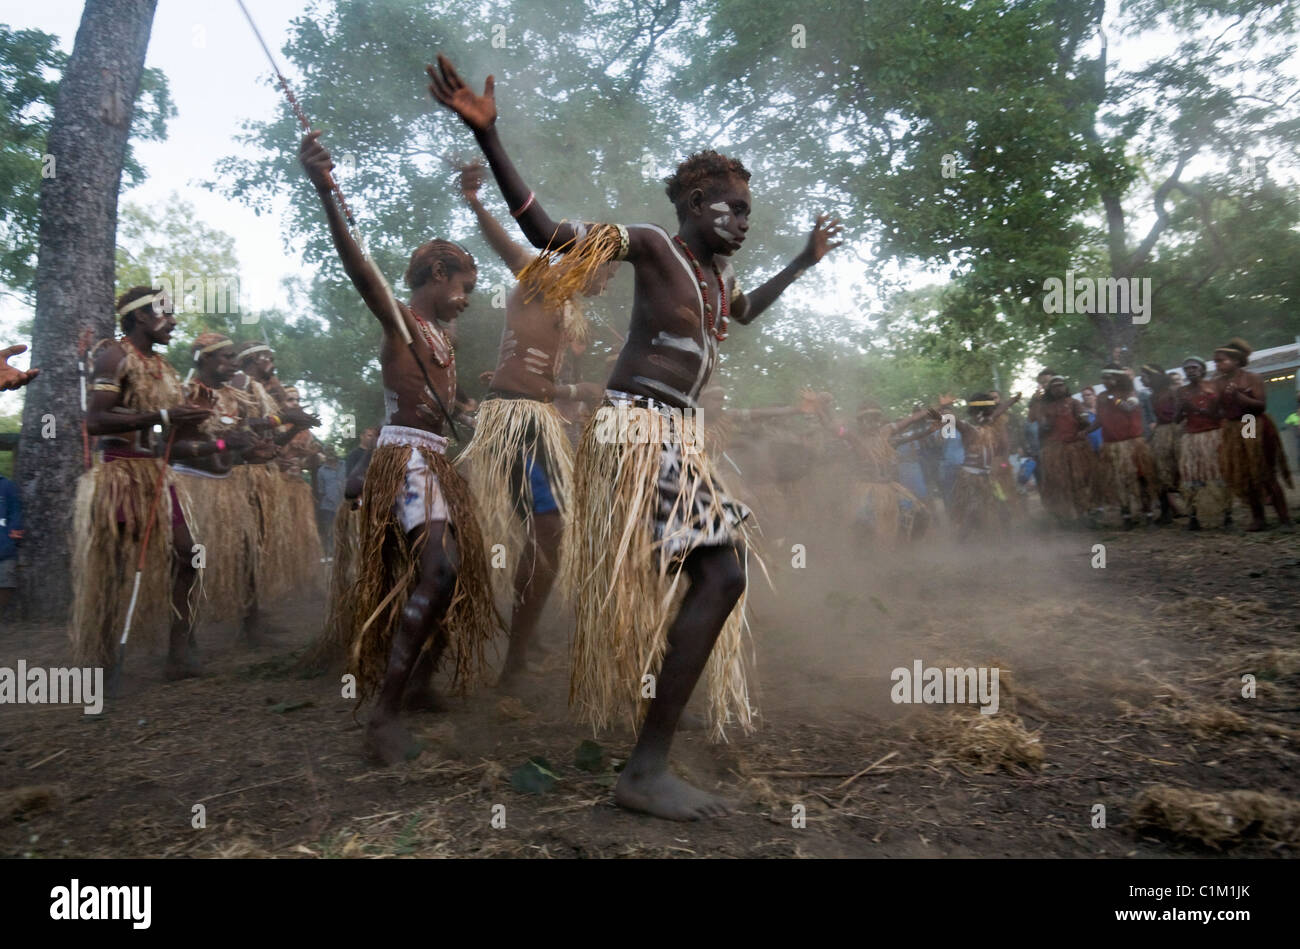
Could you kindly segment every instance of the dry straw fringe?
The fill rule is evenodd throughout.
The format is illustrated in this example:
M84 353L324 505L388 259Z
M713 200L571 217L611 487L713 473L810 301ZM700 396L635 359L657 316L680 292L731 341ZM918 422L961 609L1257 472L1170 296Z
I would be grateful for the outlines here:
M904 486L898 482L859 481L854 485L851 516L859 522L869 518L872 535L879 543L888 546L911 539L915 516L922 503Z
M1154 459L1157 485L1160 490L1169 491L1176 490L1179 483L1178 444L1182 436L1180 425L1171 423L1157 425L1151 439L1150 446Z
M1210 483L1221 480L1222 475L1220 463L1221 441L1221 430L1216 428L1208 431L1184 434L1179 441L1178 450L1181 481L1185 483L1193 482Z
M419 451L437 481L447 508L459 555L453 597L441 625L447 637L444 658L451 663L453 688L464 692L486 672L486 648L503 625L492 602L489 569L469 487L444 456L425 447L414 448L408 445L382 445L375 450L366 476L360 516L357 579L350 601L350 618L346 624L352 634L350 671L357 677L359 705L379 688L387 668L390 648L408 599L418 583L420 559L428 534L420 530L413 542L402 529L394 504L404 491L411 451ZM434 492L426 492L426 503L432 504Z
M288 518L286 522L273 525L275 532L287 535L290 544L286 568L291 594L297 597L317 596L323 591L324 581L322 562L324 555L317 527L314 500L310 484L298 474L280 474L287 501Z
M327 616L322 632L305 653L302 662L303 667L319 669L333 668L346 663L353 640L351 622L353 613L352 598L357 578L357 567L359 559L359 527L361 518L359 510L354 510L351 502L345 499L336 512L333 534L334 548L327 595Z
M518 281L523 288L525 301L529 301L540 294L546 310L559 311L567 301L571 301L587 287L595 273L600 267L619 258L622 239L617 227L607 224L594 224L589 226L585 236L556 248L548 248L534 258L518 275Z
M1147 442L1139 437L1116 442L1107 442L1102 444L1101 459L1104 473L1103 480L1104 488L1103 503L1117 504L1135 511L1147 505L1155 468L1151 449Z
M598 416L593 416L585 431L575 467L574 512L566 525L565 545L572 553L561 583L576 607L576 623L571 652L570 705L597 730L608 727L614 718L623 717L636 729L650 701L643 694L644 676L658 674L666 648L668 628L684 589L681 564L659 554L686 539L669 535L656 543L654 529L658 498L662 428L643 441L598 438ZM747 732L752 731L756 710L750 702L748 668L753 662L743 594L725 623L706 665L712 740L725 740L725 725L737 723ZM711 497L708 518L726 518L720 499L727 494L705 453L682 454L681 489L674 503L674 514L692 510L703 490ZM743 523L734 531L747 574L752 534ZM654 427L667 424L657 412L647 413Z
M258 525L258 566L253 575L254 603L261 605L288 597L295 592L294 585L298 573L295 563L298 558L298 543L292 529L293 523L288 486L274 465L267 463L241 466L249 486L249 494Z
M1097 461L1087 440L1083 437L1067 443L1048 439L1041 448L1042 469L1041 494L1044 507L1056 517L1066 519L1083 517L1091 507L1096 475Z
M1230 507L1231 501L1222 479L1220 460L1222 438L1220 428L1203 432L1182 434L1178 443L1179 473L1182 493L1191 514L1199 519L1217 519Z
M993 474L983 475L958 469L953 489L953 519L960 537L983 531L1000 532L1004 526L1003 502L999 501L995 492Z
M540 465L545 458L545 469L562 518L567 519L572 507L573 450L564 431L563 420L553 405L532 400L492 398L480 403L474 437L456 463L466 474L474 497L478 500L480 517L488 550L499 543L505 545L509 568L518 562L533 531L533 496L521 459L526 455ZM498 594L509 596L513 594L513 569L495 569L491 572ZM522 494L523 519L515 499ZM562 545L562 562L566 555Z
M147 523L153 522L132 624L132 639L151 644L158 642L159 631L169 625L174 571L171 487L176 480L165 474L161 493L156 490L161 459L129 458L105 462L97 455L93 468L79 478L74 500L72 561L74 584L70 635L76 664L103 667L114 663L119 639L122 634Z
M218 621L242 618L254 602L253 576L257 568L259 543L258 521L250 498L245 466L238 466L226 477L214 478L177 471L175 475L178 484L183 486L190 498L192 514L189 521L195 542L203 544L205 565L203 588L204 619Z

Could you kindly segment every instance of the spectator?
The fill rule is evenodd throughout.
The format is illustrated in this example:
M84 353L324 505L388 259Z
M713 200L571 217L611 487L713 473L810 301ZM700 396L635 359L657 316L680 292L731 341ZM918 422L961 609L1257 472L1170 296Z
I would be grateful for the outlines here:
M17 546L23 535L22 509L19 493L13 482L0 475L0 607L7 610L17 586Z
M335 450L331 447L327 447L324 454L324 461L315 474L318 529L327 559L332 556L333 546L333 528L336 515L343 498L344 476Z
M369 456L373 451L377 443L378 429L373 426L364 430L361 436L359 447L350 452L344 465L343 476L345 480L353 477L366 467Z
M1083 388L1080 393L1089 427L1096 421L1096 409L1097 399L1095 390L1091 386ZM1087 433L1087 438L1094 453L1100 453L1102 442L1102 434L1099 428L1098 430Z

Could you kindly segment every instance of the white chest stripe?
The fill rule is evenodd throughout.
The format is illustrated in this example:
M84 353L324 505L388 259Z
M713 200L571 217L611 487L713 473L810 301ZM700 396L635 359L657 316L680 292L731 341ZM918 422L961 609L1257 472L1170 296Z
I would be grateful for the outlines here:
M716 351L715 345L705 325L704 310L704 298L692 268L666 232L658 225L649 225L664 239L673 255L679 262L696 292L700 315L700 343L705 356L701 361L696 380L689 395L692 404L709 376Z

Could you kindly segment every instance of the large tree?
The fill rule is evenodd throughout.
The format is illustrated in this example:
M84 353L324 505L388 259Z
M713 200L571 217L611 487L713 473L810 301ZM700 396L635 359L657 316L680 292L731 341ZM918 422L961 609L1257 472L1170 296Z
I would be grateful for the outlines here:
M25 545L24 597L30 615L56 619L66 611L70 586L68 547L73 494L82 463L76 346L82 327L90 327L98 337L113 335L114 272L118 198L134 111L157 0L87 0L72 52L60 84L46 148L55 161L55 173L41 182L39 213L39 254L35 279L36 301L32 347L33 364L43 369L26 394L18 467L29 528Z

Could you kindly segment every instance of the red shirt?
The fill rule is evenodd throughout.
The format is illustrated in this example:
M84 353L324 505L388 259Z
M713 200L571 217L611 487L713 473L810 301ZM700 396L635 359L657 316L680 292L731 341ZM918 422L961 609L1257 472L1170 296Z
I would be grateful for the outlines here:
M1135 402L1130 411L1120 407L1122 400L1109 393L1104 393L1098 398L1097 417L1100 422L1104 442L1118 442L1142 436L1143 424L1140 408Z
M1081 430L1080 420L1075 416L1074 401L1071 397L1067 396L1055 401L1044 399L1040 405L1040 433L1049 440L1057 442L1070 442L1077 439Z
M1202 386L1193 387L1189 385L1178 390L1178 403L1186 419L1186 433L1193 434L1214 430L1219 427L1217 394L1213 389Z

